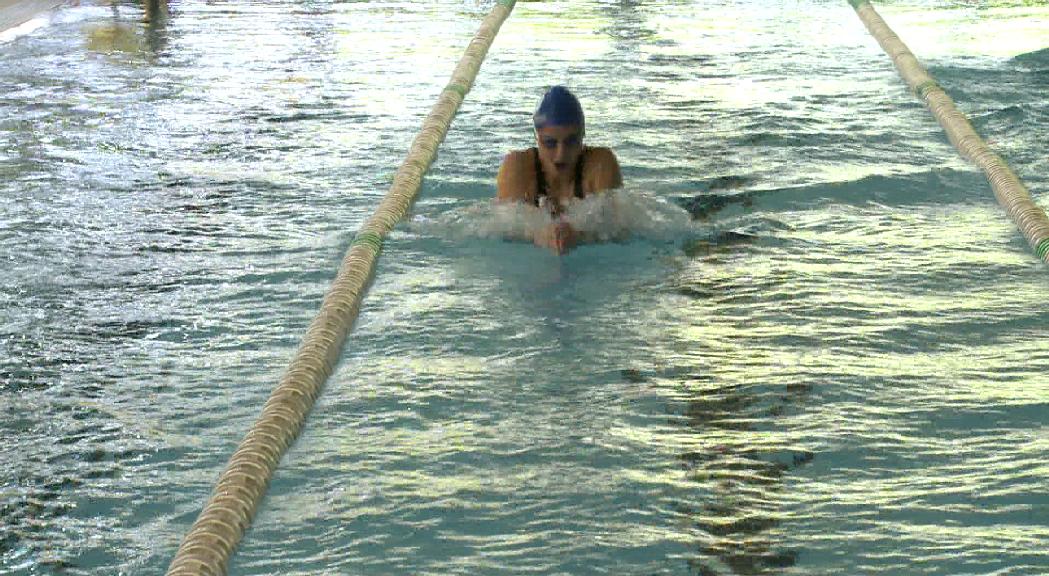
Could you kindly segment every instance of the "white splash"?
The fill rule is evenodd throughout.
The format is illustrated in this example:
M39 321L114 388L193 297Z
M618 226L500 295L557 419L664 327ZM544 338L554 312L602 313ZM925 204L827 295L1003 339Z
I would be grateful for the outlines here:
M48 25L51 21L50 15L42 15L5 30L0 30L0 44L8 43L22 36L30 34L38 29Z
M620 189L569 202L562 217L578 231L599 242L627 240L637 238L653 240L676 239L697 233L706 234L707 230L694 223L686 210L674 204L637 190ZM409 225L409 230L416 233L457 240L473 237L527 240L532 238L535 232L548 226L553 220L551 216L533 206L522 203L503 203L492 200L464 208L454 209L436 216L415 215Z

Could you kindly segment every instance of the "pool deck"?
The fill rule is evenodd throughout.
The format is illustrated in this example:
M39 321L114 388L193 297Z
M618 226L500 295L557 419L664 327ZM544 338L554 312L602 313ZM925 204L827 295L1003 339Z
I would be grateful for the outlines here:
M62 4L62 0L0 0L0 32L13 28L30 20L36 16L51 9Z

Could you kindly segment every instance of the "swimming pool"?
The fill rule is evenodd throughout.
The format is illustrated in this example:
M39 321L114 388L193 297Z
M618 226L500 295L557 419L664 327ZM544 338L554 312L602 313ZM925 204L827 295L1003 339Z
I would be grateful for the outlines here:
M231 574L689 574L1040 574L1048 571L1047 420L1046 272L994 201L982 176L960 160L845 2L520 3L502 30L424 185L413 215L390 239L344 358L283 465L230 567ZM161 573L293 353L356 229L373 208L489 3L178 3L169 18L144 25L138 5L65 7L46 26L0 45L0 257L6 272L0 285L0 574ZM1049 9L1021 3L899 2L878 8L1045 206ZM616 149L636 212L637 239L582 248L563 258L492 238L487 202L502 153L529 145L529 115L544 87L569 82L587 108L590 143ZM701 218L660 232L649 224L680 203Z

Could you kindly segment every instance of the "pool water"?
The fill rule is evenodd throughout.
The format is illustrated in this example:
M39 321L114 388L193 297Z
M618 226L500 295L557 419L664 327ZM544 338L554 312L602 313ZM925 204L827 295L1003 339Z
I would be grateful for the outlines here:
M1047 274L974 169L960 159L845 1L590 2L520 2L500 33L406 220L390 237L341 363L280 467L229 574L944 574L1049 574L1049 367ZM186 2L144 22L141 3L66 5L0 43L0 490L0 574L162 574L229 458L291 358L358 227L372 211L491 2ZM902 1L875 5L1027 184L1041 207L1049 207L1049 8L1038 2ZM616 199L629 240L582 246L563 257L503 237L524 217L489 206L502 154L531 145L530 114L546 86L567 82L587 110L587 142L615 150L627 185Z

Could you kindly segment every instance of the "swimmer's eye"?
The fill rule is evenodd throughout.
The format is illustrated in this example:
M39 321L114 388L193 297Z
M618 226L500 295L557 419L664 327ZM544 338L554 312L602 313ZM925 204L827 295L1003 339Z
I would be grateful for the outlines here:
M543 138L542 141L543 146L548 149L552 149L556 148L557 140L552 138Z
M574 147L579 145L580 141L579 136L571 136L566 138L564 142L566 146Z

